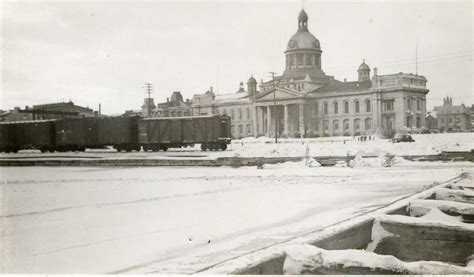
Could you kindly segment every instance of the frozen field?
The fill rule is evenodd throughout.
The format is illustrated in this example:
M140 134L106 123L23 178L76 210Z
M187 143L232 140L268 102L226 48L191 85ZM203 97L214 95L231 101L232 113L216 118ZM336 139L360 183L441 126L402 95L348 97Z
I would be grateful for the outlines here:
M267 166L263 170L254 167L232 168L183 168L161 167L146 168L26 167L0 167L2 177L1 202L2 233L1 256L3 273L191 273L210 265L316 230L375 208L418 191L436 181L443 181L466 171L474 173L474 163L409 162L403 161L393 167L387 168L378 166L375 160L365 163L373 167L354 167L310 168L301 163L289 163Z

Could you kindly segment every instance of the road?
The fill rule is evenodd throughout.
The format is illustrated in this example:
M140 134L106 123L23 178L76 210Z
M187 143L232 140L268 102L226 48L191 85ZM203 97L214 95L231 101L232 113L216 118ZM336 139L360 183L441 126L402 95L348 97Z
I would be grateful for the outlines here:
M408 162L390 168L376 167L349 168L345 167L309 168L300 163L290 163L267 166L263 169L253 167L233 168L113 167L8 167L0 168L2 177L1 192L2 241L1 245L2 273L191 273L225 259L253 251L354 216L420 190L433 182L446 180L464 171L473 172L473 163L432 163Z

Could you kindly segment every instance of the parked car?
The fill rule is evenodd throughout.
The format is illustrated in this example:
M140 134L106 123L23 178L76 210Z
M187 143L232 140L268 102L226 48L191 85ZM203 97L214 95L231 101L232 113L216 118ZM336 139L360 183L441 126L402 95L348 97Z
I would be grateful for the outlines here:
M415 141L410 135L398 134L393 137L395 138L392 138L391 142L395 143L404 142L415 142Z

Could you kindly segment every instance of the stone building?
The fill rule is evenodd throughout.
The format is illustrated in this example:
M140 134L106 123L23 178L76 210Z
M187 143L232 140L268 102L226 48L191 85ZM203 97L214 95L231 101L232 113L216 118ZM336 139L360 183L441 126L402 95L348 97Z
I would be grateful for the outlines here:
M71 101L68 102L50 103L47 104L35 105L31 107L26 106L23 110L16 106L13 110L6 111L0 114L0 121L24 121L44 119L51 119L73 117L90 117L101 116L99 104L99 111L94 111L88 107L84 107L76 105Z
M210 113L229 114L232 118L233 136L237 138L248 136L271 136L300 137L378 134L388 136L398 132L419 132L425 126L426 108L427 80L424 76L402 73L386 75L378 75L375 67L371 78L371 70L364 60L358 68L358 81L340 81L323 72L322 49L319 41L308 29L308 14L303 10L299 13L297 32L289 39L285 53L285 69L282 75L266 82L261 81L257 92L257 82L252 76L247 82L247 91L243 90L243 83L237 92L232 94L216 95L211 91L193 97L193 109Z
M471 131L470 113L470 109L463 104L457 106L453 106L452 98L447 97L443 99L443 106L439 106L435 107L438 123L438 129L442 132L462 132Z
M171 98L167 98L167 102L159 103L155 106L153 98L145 98L142 107L142 116L147 117L171 117L190 116L193 112L191 106L191 102L188 100L184 101L183 97L179 91L172 92Z

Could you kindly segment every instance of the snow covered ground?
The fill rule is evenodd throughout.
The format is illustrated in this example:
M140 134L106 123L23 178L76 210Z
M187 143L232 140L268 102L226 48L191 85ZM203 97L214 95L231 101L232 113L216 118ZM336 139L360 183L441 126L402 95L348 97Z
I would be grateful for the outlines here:
M209 265L305 234L384 205L394 200L421 190L435 181L443 181L467 171L474 175L474 164L466 162L410 162L401 160L393 167L386 168L368 160L353 167L306 167L303 162L273 165L258 169L254 167L230 168L184 168L162 167L145 168L135 167L120 168L84 167L0 167L2 179L1 194L2 243L1 247L2 273L192 273Z
M27 157L36 158L42 157L70 158L85 158L136 159L211 159L219 157L239 156L244 157L285 157L306 156L307 151L310 156L346 156L348 153L352 155L369 155L378 156L385 153L390 153L396 155L429 155L438 154L444 151L471 151L474 147L474 133L444 133L440 134L428 134L412 135L416 142L410 143L392 143L387 139L379 139L363 141L358 141L352 137L334 137L307 139L280 139L278 144L274 144L274 139L265 137L255 138L248 138L232 141L227 151L207 152L200 151L200 144L192 148L170 149L166 152L148 152L118 153L114 150L88 149L86 153L40 153L34 150L24 150L17 154L0 154L0 157L6 157L23 158Z

